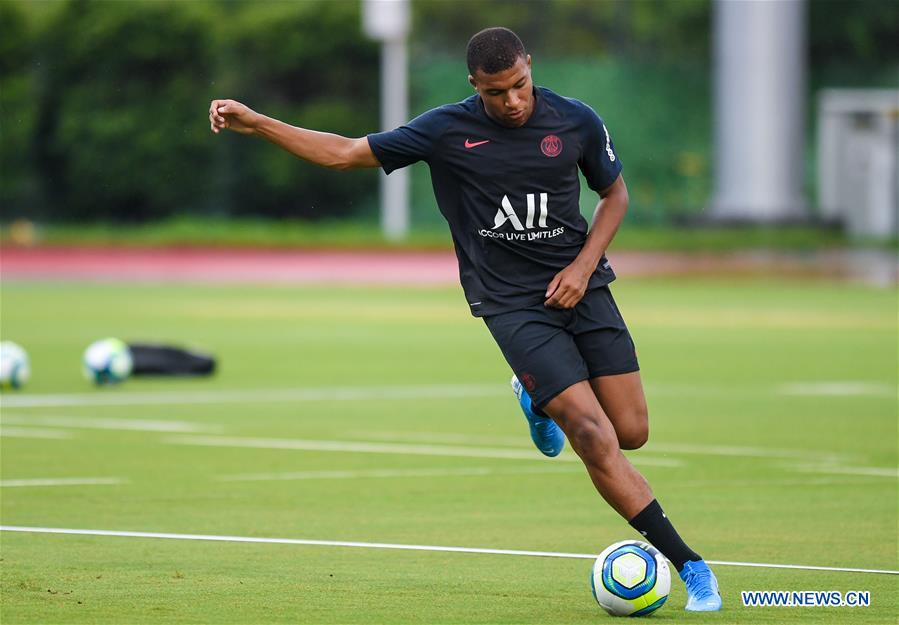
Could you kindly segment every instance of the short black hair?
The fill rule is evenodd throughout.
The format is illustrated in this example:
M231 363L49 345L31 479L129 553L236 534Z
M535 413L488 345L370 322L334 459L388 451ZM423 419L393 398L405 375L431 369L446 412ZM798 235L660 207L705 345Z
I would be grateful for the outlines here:
M523 43L513 31L503 27L491 27L476 33L469 41L467 48L467 63L470 74L474 75L478 69L487 74L494 74L512 67L517 62L518 58L526 58L526 53Z

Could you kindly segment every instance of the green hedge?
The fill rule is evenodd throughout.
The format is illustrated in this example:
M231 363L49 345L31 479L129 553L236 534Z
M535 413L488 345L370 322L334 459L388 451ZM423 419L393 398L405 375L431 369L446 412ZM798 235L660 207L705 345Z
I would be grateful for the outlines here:
M7 2L0 2L0 201L5 217L10 213L32 213L39 204L39 186L34 163L34 138L37 124L36 81L32 63L35 55L36 41L32 26L19 5Z
M359 5L355 2L309 1L298 3L226 3L159 1L104 2L73 0L47 8L21 2L0 2L0 169L3 173L0 194L5 217L26 216L55 220L110 220L145 221L187 212L221 215L245 214L318 218L353 214L376 185L375 171L349 177L299 164L289 155L246 137L212 135L206 119L210 98L235 97L264 112L318 128L355 136L377 127L377 45L360 35Z

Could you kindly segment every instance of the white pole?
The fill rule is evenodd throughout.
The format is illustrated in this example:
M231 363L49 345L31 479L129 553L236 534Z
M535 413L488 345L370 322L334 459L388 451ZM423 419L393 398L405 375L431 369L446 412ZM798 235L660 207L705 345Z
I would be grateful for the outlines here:
M407 39L410 17L408 0L363 0L362 7L363 28L367 35L382 42L380 91L381 115L381 130L392 130L408 121ZM409 229L409 177L407 169L400 169L387 176L382 171L380 196L382 233L390 240L401 240L407 236Z
M714 5L715 188L711 208L712 217L720 220L766 222L799 220L807 213L803 190L804 170L804 110L806 99L806 81L805 32L806 8L804 0L717 0Z
M383 130L390 130L408 122L407 67L407 47L405 39L385 40L382 46L381 75L381 125ZM391 240L401 240L407 236L410 224L409 207L409 172L406 167L393 172L388 176L381 171L381 224L384 235Z

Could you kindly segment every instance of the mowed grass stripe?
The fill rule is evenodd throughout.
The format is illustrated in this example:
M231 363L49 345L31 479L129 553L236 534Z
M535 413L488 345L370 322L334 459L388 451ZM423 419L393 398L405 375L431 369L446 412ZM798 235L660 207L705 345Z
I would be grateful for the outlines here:
M187 422L183 421L170 421L129 418L100 418L84 417L5 415L0 418L0 423L4 424L25 425L36 425L52 427L68 427L78 429L91 429L148 432L179 433L217 432L222 431L222 426Z
M784 395L825 397L829 396L840 397L862 396L885 397L896 398L897 386L892 384L868 381L812 381L810 382L798 382L786 384L780 387L779 392Z
M581 474L583 469L571 466L556 467L549 466L545 467L521 467L513 469L499 469L487 467L399 469L339 470L303 471L272 473L256 473L219 476L216 480L228 482L249 481L278 481L311 480L388 478L473 477L504 475L549 474L558 473Z
M8 427L3 424L0 428L0 437L19 438L56 439L60 440L73 438L73 433L64 430L43 428L21 427Z
M508 386L500 384L424 384L418 385L345 386L305 388L287 388L224 390L178 392L164 391L149 393L135 392L107 393L25 394L4 396L2 403L5 408L27 408L113 406L168 405L336 401L408 400L495 397L510 394ZM813 381L789 383L773 387L759 388L744 385L737 387L719 384L695 385L646 384L646 392L650 395L679 396L732 396L783 395L801 397L854 396L895 397L897 386L878 381Z
M485 458L515 460L546 460L530 450L507 448L474 447L443 445L418 445L399 443L377 443L357 441L237 437L214 436L185 436L168 438L165 442L170 444L209 447L223 447L349 453L360 453ZM877 477L899 477L899 472L892 468L876 467L844 467L836 463L815 465L782 465L783 469L806 473L859 475ZM682 460L629 454L628 459L635 465L655 466L672 468L686 466ZM560 462L581 463L580 459L573 454L564 453L553 460Z
M150 393L128 392L114 394L81 393L63 394L24 395L4 397L3 405L7 408L27 408L91 406L169 405L254 403L265 402L340 401L450 399L464 397L488 397L511 393L506 386L494 384L460 384L456 385L402 385L269 389L226 390L181 392L158 392Z
M268 438L247 438L216 436L184 436L166 439L168 443L178 445L190 445L210 447L232 447L258 449L270 449L335 452L411 455L487 458L517 460L547 460L532 450L504 448L473 447L440 445L416 445L397 443L377 443L353 441ZM683 462L674 459L641 457L630 458L636 464L642 464L650 466L675 467L683 466ZM557 457L554 461L572 462L581 463L580 459L571 454L564 454Z
M804 449L692 443L670 443L650 441L642 450L646 452L655 453L754 458L776 458L828 462L848 461L852 459L859 460L855 456L839 452L823 450L815 451ZM360 438L390 441L415 442L431 444L471 444L484 443L494 445L520 446L523 437L474 436L470 434L412 431L392 431L360 430L352 433Z
M572 553L447 546L325 540L257 537L127 531L117 530L8 526L2 525L0 531L30 533L158 539L221 542L299 545L401 550L477 554L580 559L596 559L597 554ZM710 564L726 566L804 570L874 574L899 575L899 570L790 564L743 562L707 560Z
M890 478L894 479L899 478L899 469L892 467L875 467L853 466L829 465L803 465L786 465L791 470L806 473L831 474L838 475L851 475Z
M129 481L122 478L96 477L76 477L72 478L36 478L0 480L0 487L10 488L13 487L47 487L70 486L99 485L119 485L127 483Z

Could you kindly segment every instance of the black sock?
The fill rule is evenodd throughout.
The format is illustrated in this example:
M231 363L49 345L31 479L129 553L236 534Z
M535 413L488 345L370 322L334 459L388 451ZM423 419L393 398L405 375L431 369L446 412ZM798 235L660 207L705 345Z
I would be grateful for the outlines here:
M703 559L685 544L663 511L656 499L649 504L628 523L641 534L664 555L673 563L678 572L683 569L685 562Z

